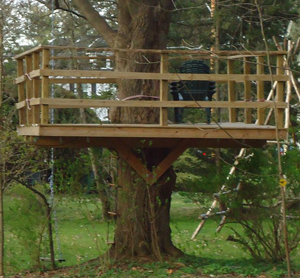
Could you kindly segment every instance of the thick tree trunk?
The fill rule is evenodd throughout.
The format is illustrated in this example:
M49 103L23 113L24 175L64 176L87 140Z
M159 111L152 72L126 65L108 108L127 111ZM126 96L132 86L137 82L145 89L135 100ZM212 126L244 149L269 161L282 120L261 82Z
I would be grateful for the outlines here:
M150 186L145 184L144 180L135 173L128 164L121 160L119 162L118 184L119 188L118 195L118 199L117 218L114 244L111 250L111 255L116 258L131 257L152 256L157 259L161 259L164 254L176 257L182 255L182 252L174 246L171 240L171 230L169 225L170 219L170 213L171 195L174 188L176 176L172 168L164 174L157 184ZM141 157L148 166L149 170L163 159L168 152L168 149L144 149Z
M168 170L154 186L148 186L142 178L124 161L120 158L119 163L118 183L117 216L114 244L111 249L111 255L116 258L150 256L161 259L163 254L174 256L182 255L181 251L174 246L171 240L170 217L170 209L171 195L175 185L176 176L172 168ZM157 0L151 0L138 5L133 1L127 1L129 6L127 10L123 9L119 15L120 29L115 44L115 48L158 49L164 49L166 45L166 36L168 32L171 6L160 7ZM141 53L116 53L116 71L147 72L159 72L159 55ZM121 109L111 111L110 116L113 123L158 123L159 115L157 109L145 108L137 109L129 108ZM159 82L148 80L141 81L133 80L122 80L119 85L119 99L123 99L129 96L138 95L159 96ZM168 153L169 149L142 149L138 154L150 170L161 162Z

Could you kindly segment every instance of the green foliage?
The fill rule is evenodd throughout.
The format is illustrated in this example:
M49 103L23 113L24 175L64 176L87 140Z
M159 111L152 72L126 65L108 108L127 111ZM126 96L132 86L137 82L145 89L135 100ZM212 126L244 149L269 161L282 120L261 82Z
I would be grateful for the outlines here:
M19 265L24 263L23 260L26 261L27 268L35 268L40 266L39 259L43 237L47 223L46 210L41 200L34 194L23 186L19 185L14 185L14 187L9 190L10 201L5 214L5 220L7 231L8 244L14 241L13 245L9 244L6 256L10 257L13 256L16 260L9 259L10 263L9 267L19 267ZM13 249L16 245L17 243L18 248Z
M204 228L194 241L189 240L198 223L197 218L200 209L188 199L176 193L173 197L171 213L173 241L189 254L177 260L167 260L162 263L153 262L149 259L140 261L113 262L108 260L103 255L97 260L84 263L104 253L110 246L106 244L107 234L111 241L113 238L113 226L111 222L108 230L107 223L100 221L101 207L96 196L82 197L64 195L55 201L59 227L59 236L63 258L67 260L58 266L76 266L72 268L62 268L57 272L51 272L52 277L96 277L100 275L104 277L170 277L183 277L189 275L189 277L199 277L206 275L213 275L221 277L231 274L242 277L264 275L268 277L278 277L286 272L284 263L277 263L255 262L241 249L225 239L231 234L231 229L223 229L222 234L215 235L216 222L208 220ZM31 259L21 246L17 237L11 232L10 227L17 219L24 218L24 212L16 209L24 199L18 195L10 194L6 196L5 209L7 228L6 234L7 250L6 258L8 274L16 273L29 268L32 264ZM293 271L299 271L299 253L294 252L292 257L293 261ZM229 224L242 234L244 230L236 224ZM38 273L38 278L42 274Z
M284 235L281 214L281 197L277 166L277 150L271 147L262 151L254 150L244 159L240 162L239 169L235 176L228 182L233 190L239 180L243 186L237 193L233 191L226 195L223 195L222 199L231 210L229 215L245 230L242 234L232 227L235 237L230 237L231 241L236 242L244 247L245 251L250 253L252 257L258 260L266 260L278 262L285 258ZM294 149L286 152L282 157L283 163L283 170L286 176L288 183L286 190L287 215L289 220L287 224L289 237L289 250L292 251L297 247L299 240L300 222L298 218L300 206L299 193L299 172L297 168L300 162L299 150Z
M175 171L177 175L177 181L176 186L179 191L185 191L189 192L211 194L218 191L221 183L224 181L225 176L228 172L228 167L224 166L220 171L215 164L215 153L213 149L189 149L173 164ZM215 174L219 171L218 175Z
M78 193L82 192L87 193L94 190L94 180L93 175L91 170L91 166L89 157L86 151L71 150L65 149L63 150L55 150L54 175L54 182L57 192L61 192Z

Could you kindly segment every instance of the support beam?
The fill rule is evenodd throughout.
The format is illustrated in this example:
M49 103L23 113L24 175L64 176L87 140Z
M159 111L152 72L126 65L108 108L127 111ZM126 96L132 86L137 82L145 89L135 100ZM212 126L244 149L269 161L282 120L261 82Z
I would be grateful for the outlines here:
M228 100L229 102L236 101L235 82L233 81L228 81ZM232 108L229 108L229 122L232 123L236 122L237 120L237 118L236 109ZM233 60L228 60L227 63L227 71L228 75L232 75L233 74L234 62Z
M25 83L20 83L16 86L18 86L18 101L20 102L25 101ZM19 110L19 123L20 125L24 125L26 121L26 112L25 107L24 107ZM17 73L18 77L24 75L24 68L23 61L22 59L18 59L17 62Z
M140 176L140 177L144 179L148 185L152 185L156 183L163 174L170 168L173 163L188 147L186 140L182 139L170 152L163 160L153 171L152 173L148 170L146 165L142 163L140 159L134 154L130 148L124 141L120 145L120 140L117 141L113 138L114 144L114 148L118 153Z
M166 172L177 159L188 147L188 145L185 139L182 139L180 143L172 149L168 156L153 170L150 181L150 185L152 185L157 182L160 177Z
M160 100L163 101L168 101L168 81L166 80L161 79L160 82ZM168 73L168 54L161 54L160 69L160 73ZM160 125L163 126L167 126L168 122L168 112L167 108L160 108Z
M115 141L114 144L114 149L118 152L119 156L123 158L140 176L142 178L149 184L149 179L151 175L151 172L147 169L146 165L142 163L140 159L137 158L135 154L133 154L130 148L124 143L122 143Z
M26 122L29 126L30 125L33 123L33 114L29 104L29 100L33 97L33 90L32 92L33 85L33 81L30 79L32 78L27 77L26 82L26 92L27 110L27 115ZM26 70L26 74L28 75L32 70L32 56L27 55L25 58Z
M257 81L257 100L260 101L264 101L264 82L262 81ZM257 74L260 75L264 74L264 57L259 56L258 58L257 56ZM259 125L263 125L264 123L264 115L265 109L261 108L260 108L258 109L257 110L257 124Z
M245 81L244 84L244 98L246 102L252 101L251 100L251 82L249 81ZM252 109L250 108L245 108L244 111L244 121L247 125L248 124L252 123ZM246 75L250 74L250 58L246 57L245 59L244 57L244 74Z
M41 87L41 97L44 98L48 98L49 96L49 77L47 76L42 76ZM50 59L50 50L48 49L44 49L42 52L42 69L49 69ZM42 105L41 108L41 124L48 124L49 120L49 109L48 105Z
M284 72L284 59L283 55L278 55L277 57L276 74L283 74ZM277 101L283 101L284 97L284 82L278 81L277 88ZM280 108L278 108L277 111L274 112L277 113L278 128L283 128L284 126L284 109Z
M38 78L34 78L33 81L33 98L39 98L40 88L40 79ZM33 124L39 124L40 122L40 107L38 106L34 106L32 107L33 117ZM40 57L38 52L34 52L36 53L33 53L33 70L35 70L39 69L39 63Z

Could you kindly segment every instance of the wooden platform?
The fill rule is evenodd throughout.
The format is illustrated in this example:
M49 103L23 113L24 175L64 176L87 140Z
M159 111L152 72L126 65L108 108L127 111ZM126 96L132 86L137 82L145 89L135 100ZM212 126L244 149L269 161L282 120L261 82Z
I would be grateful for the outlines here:
M289 123L289 93L284 92L291 77L284 70L285 51L275 51L267 53L263 51L218 51L213 53L206 51L153 50L139 49L78 48L45 46L40 46L16 56L18 73L15 82L18 87L19 102L15 105L19 112L19 135L24 136L33 143L42 147L66 148L105 147L113 149L150 185L156 183L178 157L189 147L201 148L205 147L234 148L261 147L269 140L286 140ZM97 108L122 109L122 107L145 109L154 109L159 117L157 124L71 124L74 109L82 115L85 109ZM169 90L170 81L184 84L188 81L213 81L222 92L222 99L215 101L182 101L174 101ZM153 80L158 93L153 97L154 92L132 92L133 96L128 96L124 99L103 100L97 95L91 97L92 89L84 94L82 85L91 88L97 86L101 91L103 84L121 83L127 80ZM229 123L213 123L209 125L205 123L189 124L170 124L172 112L178 109L202 109L209 108L228 113L220 119L228 119ZM125 61L129 63L149 63L146 55L151 54L160 66L160 72L125 72L113 71L110 66L103 68L107 61L117 59L120 52L129 52L137 54L136 59ZM222 64L222 72L210 74L179 73L174 67L175 60L180 66L185 60L204 60L207 65L217 58ZM141 162L137 148L168 148L162 161L150 169ZM54 124L54 118L49 116L58 109L69 109L69 124ZM68 93L68 98L53 95L55 88ZM66 65L79 64L78 61L84 65L84 69L72 68ZM85 123L83 116L75 121ZM75 88L81 88L81 94ZM271 74L269 68L273 69Z
M284 72L284 57L287 52L279 51L269 52L271 64L272 74L268 74L267 53L263 51L219 51L212 53L205 51L195 51L130 49L80 48L45 46L39 46L16 56L18 75L15 81L18 87L19 102L15 105L19 112L19 135L26 136L39 146L64 148L73 147L87 147L94 146L115 148L115 145L125 144L131 149L142 147L173 148L183 141L186 147L261 147L269 140L277 140L276 127L265 125L275 121L279 131L279 139L287 139L288 120L288 103L284 101L285 91L285 85L291 78ZM105 124L99 125L77 124L53 124L50 115L51 110L55 115L57 109L79 109L81 114L84 109L99 108L118 109L124 107L146 109L151 108L159 112L159 123L148 125ZM133 80L156 80L159 84L157 96L148 96L142 92L133 92L133 96L124 99L106 100L91 98L88 93L80 96L74 88L82 85L95 86ZM214 101L173 101L169 89L169 84L174 81L214 81L222 90L223 95L222 100ZM160 72L122 72L104 69L94 64L114 60L119 52L131 52L138 53L142 60L146 54L155 54L160 65ZM178 108L185 109L202 109L209 108L228 112L224 119L228 119L229 123L195 124L170 124L170 110ZM179 64L191 59L200 59L209 64L211 60L219 59L224 68L221 74L195 74L174 72L174 67L170 64L177 60ZM68 60L73 62L84 61L85 66L84 70L62 67ZM53 97L52 92L56 88L68 91L73 98ZM76 122L84 122L82 118ZM137 63L135 60L127 63Z
M188 147L226 147L230 148L253 147L262 147L268 140L276 140L276 129L272 126L237 123L222 123L218 124L195 124L191 125L183 124L169 124L168 126L152 125L125 125L107 124L97 125L93 124L85 125L79 124L73 125L69 124L51 125L26 126L18 128L18 135L31 136L34 143L39 146L62 148L72 147L76 148L85 147L104 147L113 148L115 144L123 143L131 147L139 147L172 148L184 139ZM286 129L279 129L280 139L286 139L287 133Z

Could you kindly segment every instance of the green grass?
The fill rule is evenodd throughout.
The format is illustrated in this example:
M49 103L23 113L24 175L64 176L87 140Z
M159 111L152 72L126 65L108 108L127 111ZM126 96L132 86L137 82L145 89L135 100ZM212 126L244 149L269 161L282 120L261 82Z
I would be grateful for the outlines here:
M219 222L209 219L195 240L190 239L199 222L198 215L205 212L185 197L175 193L172 198L171 215L171 224L173 243L188 255L178 260L161 263L155 263L150 261L121 263L112 265L109 261L96 261L87 265L81 264L102 255L109 247L107 240L112 241L114 226L113 222L108 225L101 220L101 209L98 198L94 196L61 196L55 201L57 224L60 245L63 258L67 261L60 263L60 267L72 266L76 267L51 276L52 277L98 277L99 273L103 277L170 277L200 277L204 275L226 275L232 273L243 276L251 275L256 276L263 272L269 277L280 277L287 271L284 263L275 265L255 262L238 246L231 242L226 240L232 233L228 226L233 225L237 228L235 224L229 224L223 228L222 233L216 234L215 230ZM33 267L32 258L36 251L33 245L35 239L34 235L40 231L41 221L41 216L33 214L34 210L41 205L31 199L29 205L25 198L29 198L23 190L9 192L5 197L5 266L7 274L17 273ZM292 263L294 271L300 269L299 248L292 255ZM59 257L56 238L54 238L57 257ZM50 267L49 263L45 262L43 267ZM49 256L45 253L41 252L41 256ZM41 234L45 237L45 231ZM34 217L30 218L31 213Z

